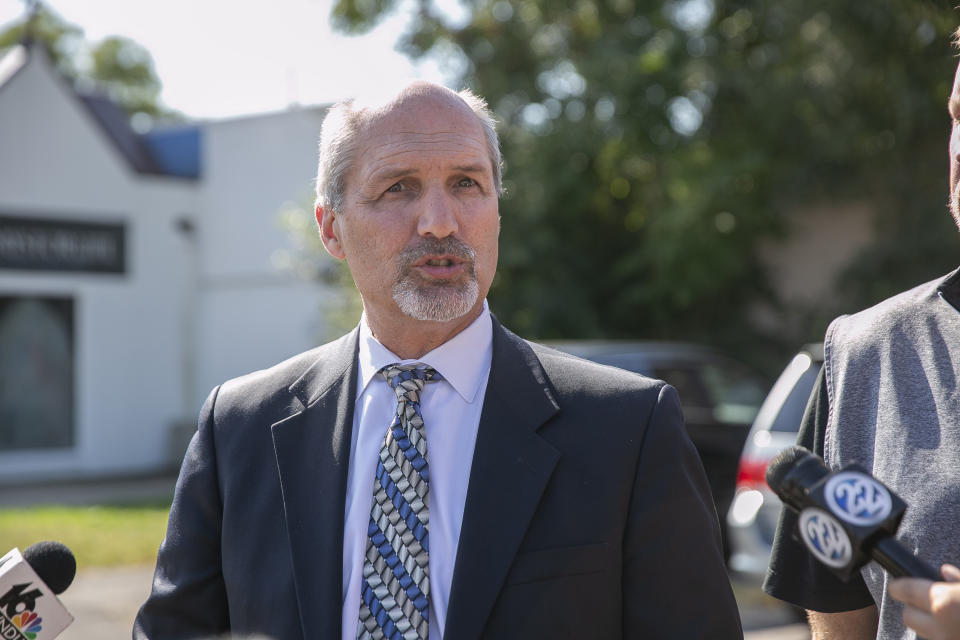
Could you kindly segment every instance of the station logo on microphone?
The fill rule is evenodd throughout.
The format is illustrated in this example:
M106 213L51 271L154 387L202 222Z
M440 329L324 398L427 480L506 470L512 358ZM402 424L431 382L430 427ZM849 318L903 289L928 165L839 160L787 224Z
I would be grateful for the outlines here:
M16 548L0 558L0 640L51 640L74 620L56 596L38 576L21 554Z

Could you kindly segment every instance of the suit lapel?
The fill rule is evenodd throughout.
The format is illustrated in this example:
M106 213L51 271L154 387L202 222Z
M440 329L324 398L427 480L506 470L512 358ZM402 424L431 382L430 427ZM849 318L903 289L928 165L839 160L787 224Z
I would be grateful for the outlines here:
M280 479L286 527L289 539L294 577L304 638L334 638L340 636L342 600L342 568L344 509L357 374L357 332L355 331L326 347L313 367L289 388L299 405L297 412L271 426Z
M560 455L558 451L536 433L537 429L559 410L541 365L529 345L493 321L493 354L490 375L480 421L463 518L444 634L448 639L469 640L479 637L490 613L527 528Z

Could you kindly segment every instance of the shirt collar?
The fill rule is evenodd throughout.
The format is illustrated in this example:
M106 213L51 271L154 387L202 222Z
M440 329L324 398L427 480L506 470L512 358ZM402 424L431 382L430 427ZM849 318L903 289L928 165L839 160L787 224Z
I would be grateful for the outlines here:
M473 402L489 370L492 358L492 324L487 301L484 300L481 314L468 326L449 340L417 359L402 360L375 338L367 323L365 313L361 318L359 328L359 362L360 378L359 393L363 393L369 383L383 367L391 364L421 362L436 369L467 403Z

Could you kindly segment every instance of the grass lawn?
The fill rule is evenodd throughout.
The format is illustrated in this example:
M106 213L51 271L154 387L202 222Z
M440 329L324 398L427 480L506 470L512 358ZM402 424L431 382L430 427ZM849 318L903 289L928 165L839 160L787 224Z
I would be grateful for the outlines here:
M152 564L164 535L170 502L146 502L137 504L86 506L50 506L0 509L0 554L16 546L22 551L33 543L44 540L60 541L72 550L77 560L78 568L142 564Z

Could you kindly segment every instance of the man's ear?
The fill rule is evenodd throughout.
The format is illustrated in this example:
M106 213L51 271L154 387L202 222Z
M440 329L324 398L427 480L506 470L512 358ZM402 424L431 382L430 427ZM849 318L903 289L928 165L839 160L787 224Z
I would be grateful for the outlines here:
M318 225L321 240L329 254L337 259L345 259L345 253L339 237L337 218L335 214L329 209L324 209L321 205L317 204L315 208L315 216Z

